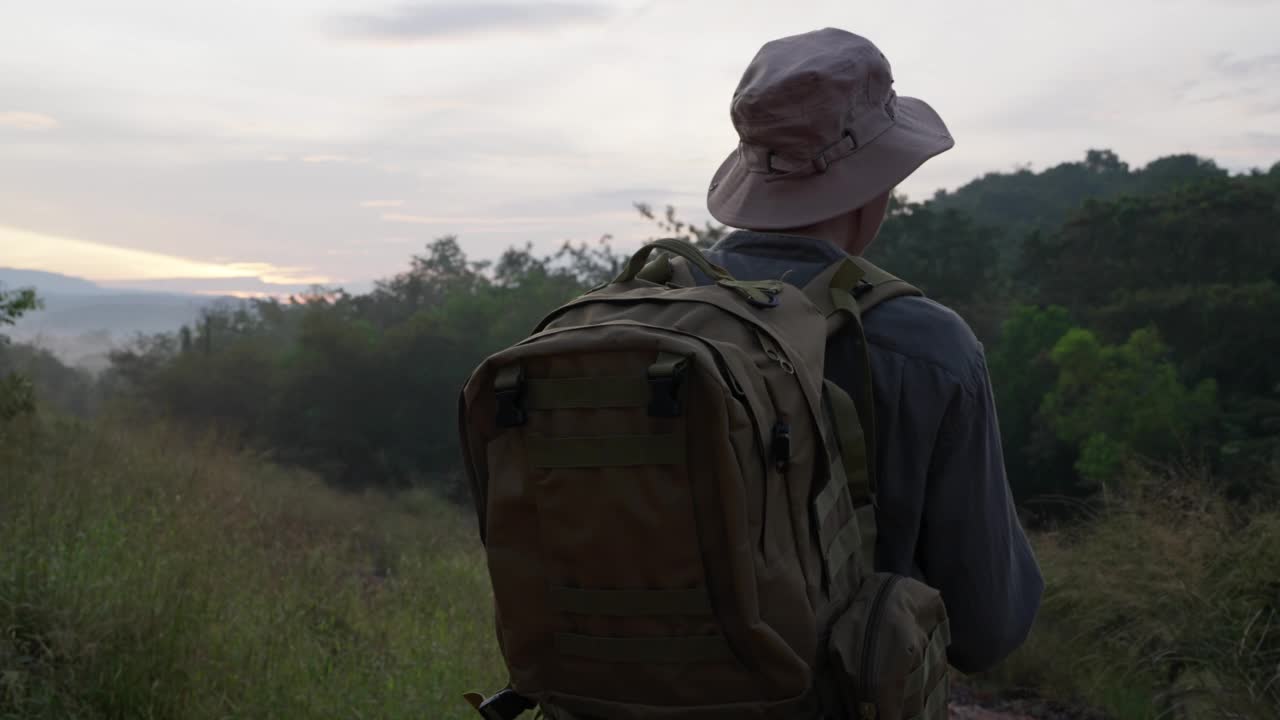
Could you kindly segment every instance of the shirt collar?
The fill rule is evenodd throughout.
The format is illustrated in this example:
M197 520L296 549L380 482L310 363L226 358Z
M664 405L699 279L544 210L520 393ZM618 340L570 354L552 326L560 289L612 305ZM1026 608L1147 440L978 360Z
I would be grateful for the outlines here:
M712 251L721 252L732 252L790 259L800 261L830 263L845 257L845 252L826 241L812 237L745 230L735 230L712 246Z

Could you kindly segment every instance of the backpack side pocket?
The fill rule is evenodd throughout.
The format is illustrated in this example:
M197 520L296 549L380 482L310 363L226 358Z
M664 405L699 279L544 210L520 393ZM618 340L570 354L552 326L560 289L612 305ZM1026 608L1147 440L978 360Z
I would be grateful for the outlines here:
M887 573L876 573L865 580L848 606L835 621L827 645L830 667L846 717L885 720L930 720L947 718L948 671L946 648L950 642L949 626L945 607L937 590L908 577Z

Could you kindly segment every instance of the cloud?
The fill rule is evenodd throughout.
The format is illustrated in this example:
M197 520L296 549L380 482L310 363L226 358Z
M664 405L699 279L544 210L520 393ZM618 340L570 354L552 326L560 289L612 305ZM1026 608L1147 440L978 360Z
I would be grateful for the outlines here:
M306 163L312 163L316 164L327 163L339 163L352 162L351 158L343 155L331 154L313 154L304 156L300 159Z
M1251 132L1245 134L1245 138L1249 146L1254 149L1269 152L1273 152L1280 151L1280 133L1270 132Z
M360 207L367 208L386 208L399 207L403 205L403 201L399 200L369 200L359 203Z
M20 269L52 271L106 283L129 283L166 282L181 279L187 282L241 280L250 280L268 285L304 285L329 283L331 278L308 272L305 268L283 267L261 262L207 262L171 255L108 245L73 238L51 235L0 225L0 244L6 248L2 261L5 266Z
M308 283L304 282L280 283L256 277L238 278L172 278L105 282L102 286L116 291L137 290L156 292L251 298L281 297L293 294L309 293L312 288L317 286L330 287L329 283Z
M19 130L38 131L52 129L58 127L59 123L55 118L40 113L20 111L1 111L0 116L0 127L14 128Z
M1273 71L1280 71L1280 53L1274 53L1249 57L1238 58L1226 53L1219 53L1211 57L1210 62L1211 66L1220 73L1232 76L1247 76L1261 74L1268 74Z
M548 2L533 4L504 2L426 4L422 3L403 4L387 12L379 14L352 14L336 18L331 22L338 35L381 42L408 43L443 37L469 35L502 30L534 30L587 22L600 22L614 15L614 10L604 6L580 2Z
M1209 57L1205 65L1210 73L1206 76L1185 81L1175 90L1174 97L1176 101L1197 104L1229 103L1235 106L1230 111L1234 113L1245 111L1252 115L1270 115L1280 106L1280 53L1273 53L1239 56L1229 53L1215 53Z
M517 225L522 226L560 224L582 220L585 215L563 216L496 216L492 217L476 216L426 216L398 213L387 213L382 215L382 220L390 222L423 225L491 226ZM601 215L597 212L594 216Z

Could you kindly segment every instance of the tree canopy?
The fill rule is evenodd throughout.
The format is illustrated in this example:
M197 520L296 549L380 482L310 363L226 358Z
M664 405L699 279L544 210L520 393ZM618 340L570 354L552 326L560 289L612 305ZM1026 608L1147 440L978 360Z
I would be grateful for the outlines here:
M1019 497L1087 496L1117 479L1124 464L1137 459L1203 462L1227 472L1241 493L1273 492L1280 479L1280 324L1280 166L1235 176L1193 154L1160 158L1136 170L1106 150L1093 150L1081 160L1042 170L993 173L919 203L897 195L869 256L966 318L984 345L994 385L1011 484ZM329 287L286 300L257 300L216 308L176 334L149 337L116 354L98 386L186 422L219 424L280 459L317 468L343 487L431 485L457 493L456 395L468 374L485 356L523 337L549 309L618 273L623 257L610 242L568 244L547 255L517 245L490 262L469 257L456 237L435 238L398 273L360 295ZM658 233L707 247L725 235L727 228L683 222L674 209L636 204ZM0 324L33 307L31 295L2 293Z

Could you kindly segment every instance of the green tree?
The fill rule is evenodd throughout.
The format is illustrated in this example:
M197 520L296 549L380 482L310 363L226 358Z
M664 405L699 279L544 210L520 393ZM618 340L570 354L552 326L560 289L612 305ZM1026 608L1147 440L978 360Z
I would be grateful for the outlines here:
M0 377L0 421L7 421L35 410L35 399L33 387L29 379L20 374L11 371ZM14 324L23 314L40 308L41 303L33 289L6 290L0 285L0 328ZM0 347L8 343L8 337L0 334Z
M1097 487L1113 481L1119 475L1123 460L1136 455L1166 461L1198 458L1217 419L1216 384L1208 379L1188 388L1179 378L1175 366L1167 360L1168 350L1154 329L1136 330L1122 346L1104 346L1090 330L1072 328L1057 342L1050 356L1059 371L1056 386L1045 396L1040 412L1059 439L1078 449L1077 469L1086 486Z
M145 339L113 355L110 383L173 417L193 423L213 423L239 433L246 443L271 452L276 458L308 466L346 488L430 485L452 493L457 490L456 396L470 371L490 354L524 337L548 311L618 271L622 261L605 240L594 245L568 244L547 255L536 255L530 246L511 248L495 263L471 261L453 237L443 237L412 258L406 271L377 284L373 292L355 296L338 289L319 288L287 302L255 301L210 309L195 324L174 334Z
M1025 305L1016 305L1002 326L998 342L988 351L988 363L998 407L1007 468L1012 488L1019 499L1068 493L1075 479L1068 464L1065 474L1057 460L1062 448L1055 443L1046 444L1047 438L1036 437L1037 414L1046 394L1053 389L1059 371L1049 355L1058 342L1072 327L1070 316L1064 308L1057 306L1042 308Z
M1130 196L1107 202L1089 201L1060 231L1031 238L1019 274L1034 281L1036 299L1085 313L1111 305L1141 291L1160 291L1183 286L1234 285L1280 279L1280 243L1275 242L1275 228L1280 227L1280 193L1256 178L1239 177L1195 183L1161 195Z

